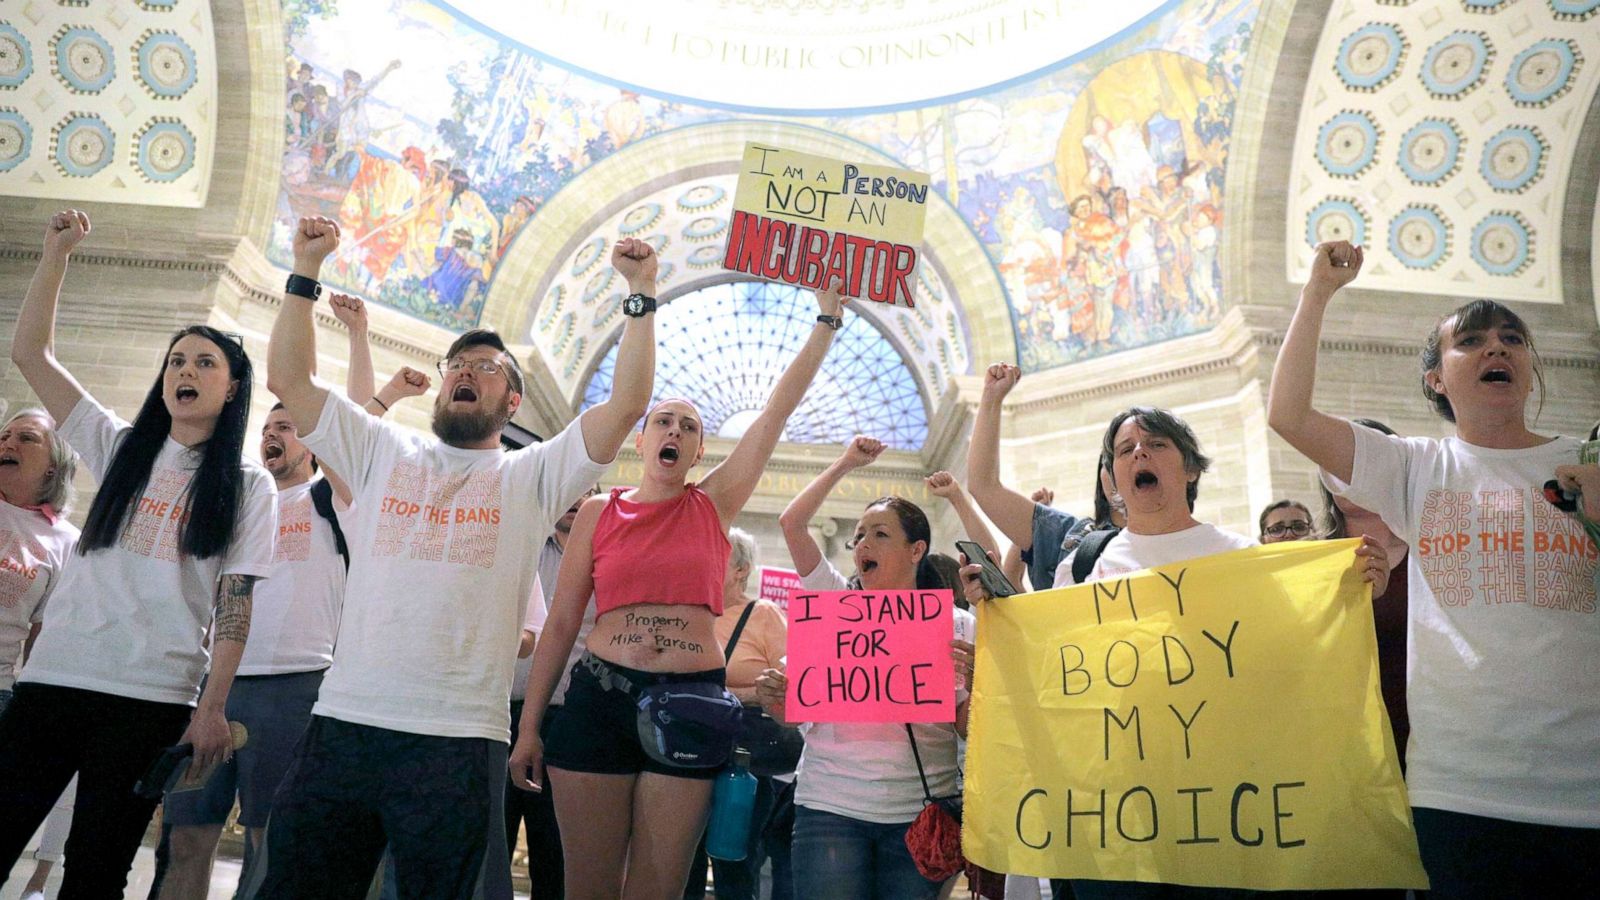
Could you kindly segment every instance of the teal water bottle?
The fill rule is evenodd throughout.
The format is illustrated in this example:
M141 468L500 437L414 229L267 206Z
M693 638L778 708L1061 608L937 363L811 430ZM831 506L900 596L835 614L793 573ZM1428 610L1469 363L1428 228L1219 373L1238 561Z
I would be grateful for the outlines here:
M716 778L706 841L706 851L709 857L726 861L742 861L747 855L753 810L758 780L749 771L751 755L745 748L736 748L733 765Z

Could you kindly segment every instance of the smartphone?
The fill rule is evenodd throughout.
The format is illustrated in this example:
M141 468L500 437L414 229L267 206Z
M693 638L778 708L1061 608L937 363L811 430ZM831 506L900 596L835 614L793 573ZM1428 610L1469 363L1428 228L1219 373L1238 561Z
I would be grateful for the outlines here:
M1012 585L1001 570L978 543L970 541L956 541L956 547L960 553L965 555L970 563L977 563L983 567L979 575L980 582L990 595L996 597L1005 597L1014 595L1019 593L1018 589Z

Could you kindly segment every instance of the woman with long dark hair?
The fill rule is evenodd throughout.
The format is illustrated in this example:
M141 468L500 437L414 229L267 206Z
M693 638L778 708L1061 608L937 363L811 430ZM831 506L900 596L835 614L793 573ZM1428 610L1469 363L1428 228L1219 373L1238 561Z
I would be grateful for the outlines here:
M801 723L805 744L797 773L792 869L807 881L806 897L845 900L932 900L942 885L921 875L906 845L906 832L923 809L925 796L948 797L957 793L957 735L966 733L966 686L960 685L956 721L935 724ZM869 502L858 521L851 544L857 574L848 579L826 559L807 528L830 493L851 471L870 464L882 454L885 445L876 439L857 436L838 459L813 480L780 514L780 522L794 565L806 589L814 591L952 589L928 560L932 534L927 516L915 503L895 495ZM773 668L756 681L762 705L777 719L785 719L786 674ZM953 610L958 671L967 673L976 620L969 611Z
M43 255L19 314L10 357L60 426L60 432L100 483L77 549L46 609L42 630L0 723L0 881L9 872L23 846L74 774L79 776L76 815L68 838L62 897L117 897L157 801L134 794L134 785L168 745L187 744L194 750L189 772L201 774L230 754L232 743L223 708L248 634L252 581L266 573L272 559L276 496L270 478L257 466L241 462L253 373L240 340L203 324L184 328L171 339L158 376L131 426L97 403L56 359L53 347L56 308L70 253L90 232L87 214L69 210L50 218Z
M1409 547L1408 675L1405 695L1411 721L1406 775L1418 841L1434 898L1595 896L1600 888L1600 626L1594 577L1600 555L1576 515L1600 520L1600 466L1580 464L1581 440L1532 432L1526 407L1543 379L1531 329L1513 310L1490 300L1473 301L1440 318L1425 336L1421 356L1421 393L1455 432L1445 439L1393 437L1323 412L1312 404L1323 317L1336 292L1355 279L1364 260L1361 249L1344 242L1320 244L1273 372L1268 425L1332 476L1336 492L1379 516ZM1546 481L1556 480L1556 496L1546 499ZM1582 494L1568 506L1562 492Z

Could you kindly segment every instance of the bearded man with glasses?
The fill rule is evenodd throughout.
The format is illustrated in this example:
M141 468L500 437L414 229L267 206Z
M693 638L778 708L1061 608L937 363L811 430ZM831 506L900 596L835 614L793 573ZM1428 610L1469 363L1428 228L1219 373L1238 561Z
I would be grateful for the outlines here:
M434 403L432 428L441 441L451 446L477 446L492 440L492 446L499 446L499 433L514 412L513 397L519 404L524 388L523 372L496 333L486 329L474 329L463 334L453 343L446 358L435 364L441 378L442 388Z
M509 704L513 667L535 582L539 549L562 515L592 487L647 408L653 384L656 257L649 245L630 239L617 242L611 262L632 288L612 395L547 442L507 453L499 436L524 399L524 373L499 336L483 328L460 335L439 365L442 380L433 413L433 438L414 435L375 418L312 380L316 349L312 309L321 290L315 276L339 242L339 227L329 219L302 218L294 236L295 269L271 337L267 383L297 423L303 444L348 479L354 504L345 526L351 557L339 639L308 728L280 789L246 897L362 897L386 845L391 849L399 896L428 898L511 897L502 807L510 729ZM537 608L530 628L543 623Z

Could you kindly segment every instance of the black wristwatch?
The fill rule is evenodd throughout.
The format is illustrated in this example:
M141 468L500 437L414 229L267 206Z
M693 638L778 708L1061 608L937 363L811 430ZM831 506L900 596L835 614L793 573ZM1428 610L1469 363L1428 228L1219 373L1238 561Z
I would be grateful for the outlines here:
M835 331L841 329L844 323L843 316L820 314L816 318L817 322L828 326Z
M622 307L624 314L630 317L638 318L655 311L657 307L656 298L639 293L634 293L624 298Z
M296 274L290 274L287 280L285 290L286 294L302 297L315 302L319 299L322 292L322 286L317 280Z

